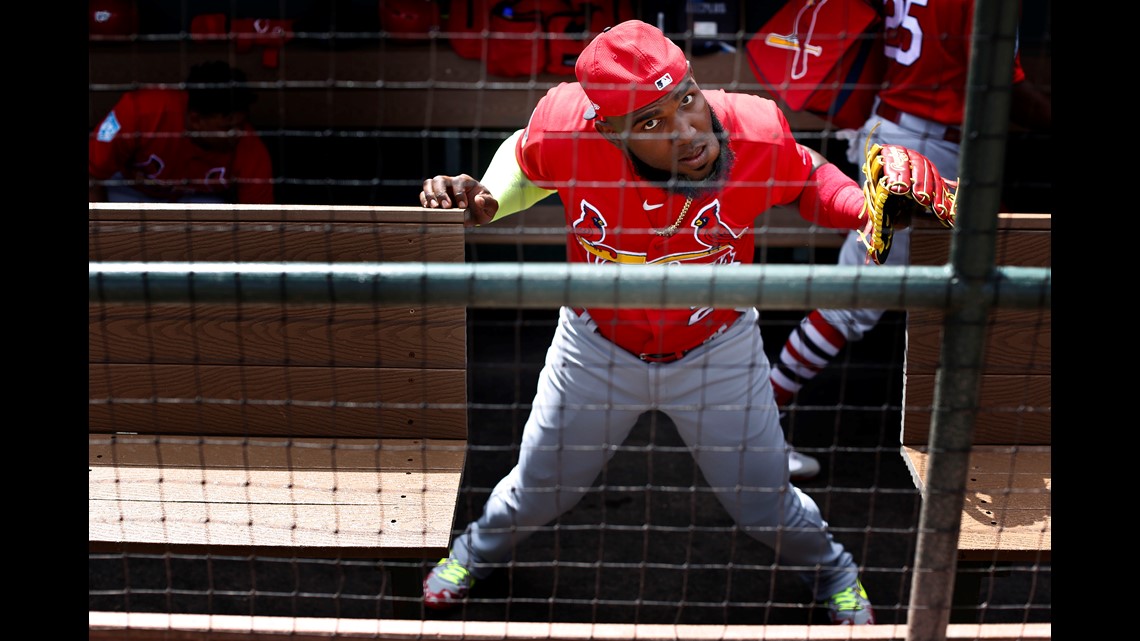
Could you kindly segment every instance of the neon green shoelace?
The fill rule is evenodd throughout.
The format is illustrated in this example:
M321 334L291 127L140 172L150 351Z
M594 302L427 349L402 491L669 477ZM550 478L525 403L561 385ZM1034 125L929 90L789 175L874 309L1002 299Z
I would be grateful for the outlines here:
M463 565L456 561L447 562L439 571L438 575L450 582L459 585L466 581L470 573Z
M837 607L838 611L853 610L862 610L861 606L859 605L858 596L866 597L865 593L860 585L857 593L855 587L848 588L833 596L831 600Z

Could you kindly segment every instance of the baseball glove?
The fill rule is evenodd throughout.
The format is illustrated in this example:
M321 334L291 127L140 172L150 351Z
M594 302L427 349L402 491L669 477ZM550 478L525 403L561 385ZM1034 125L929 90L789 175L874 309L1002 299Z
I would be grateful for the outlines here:
M867 228L860 233L870 259L879 265L885 262L889 253L894 230L907 227L913 214L934 214L945 227L954 227L956 212L955 202L957 182L943 179L932 163L922 154L902 146L874 144L866 148L865 161L862 168L865 179L863 186L865 200L862 213L869 216Z

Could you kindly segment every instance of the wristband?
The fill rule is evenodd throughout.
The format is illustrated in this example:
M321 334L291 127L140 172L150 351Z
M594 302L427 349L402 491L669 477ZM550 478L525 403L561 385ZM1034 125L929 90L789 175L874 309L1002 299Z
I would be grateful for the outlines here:
M805 220L821 226L840 229L862 229L867 222L861 216L865 199L862 188L835 165L831 163L826 163L818 168L810 177L799 198L799 213Z

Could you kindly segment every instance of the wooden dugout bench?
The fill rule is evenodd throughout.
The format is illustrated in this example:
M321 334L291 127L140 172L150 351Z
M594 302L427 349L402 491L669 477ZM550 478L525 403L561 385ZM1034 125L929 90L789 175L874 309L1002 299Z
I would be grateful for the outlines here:
M89 74L89 130L95 129L123 92L141 85L182 84L193 65L212 60L225 60L242 69L259 94L251 109L251 120L258 129L314 129L515 130L525 125L537 101L557 83L574 81L574 76L544 73L529 77L501 77L488 75L481 61L459 57L443 38L428 42L379 41L335 51L328 50L327 43L297 40L284 45L277 68L263 67L259 50L239 53L233 42L146 40L131 42L90 42L88 46ZM693 71L702 88L742 92L771 97L754 76L743 51L691 57ZM827 123L807 112L788 112L793 131L822 131Z
M1049 563L1051 559L1051 311L1046 308L1021 310L993 309L986 332L978 403L958 545L958 565L952 619L969 617L977 606L982 576L1010 563ZM901 452L919 490L925 487L935 374L939 365L943 320L941 310L912 310L908 313ZM994 264L1006 266L1051 267L1050 214L999 214ZM937 226L919 222L912 232L911 265L942 265L949 262L949 234Z
M461 307L193 304L106 304L92 297L89 306L89 550L94 553L202 553L326 558L435 559L447 555L466 452L466 309ZM307 262L464 261L463 230L459 214L425 213L421 208L187 205L124 205L93 203L89 205L89 260L94 261L176 261ZM392 576L392 595L405 595L416 610L394 598L395 611L419 613L419 569L388 568Z
M372 41L340 50L329 50L327 42L297 39L284 45L276 68L263 67L259 48L240 52L233 42L174 40L167 39L127 41L88 41L89 130L94 129L124 91L145 85L183 83L192 65L212 60L225 60L242 69L259 94L251 109L251 118L258 129L350 129L355 128L412 129L511 130L524 126L539 98L559 82L574 82L574 76L543 73L530 77L489 76L482 61L459 57L443 37L429 42ZM752 72L743 46L736 51L689 57L695 77L702 89L718 89L774 97ZM1051 92L1051 56L1025 51L1020 61L1028 76L1046 92ZM823 119L808 112L784 109L793 132L836 132Z
M317 44L298 41L285 45L278 68L263 68L257 49L239 54L231 42L89 42L89 131L94 131L124 91L140 86L179 85L193 65L210 60L224 59L241 68L258 90L258 99L251 108L251 120L260 131L311 129L333 132L353 129L418 130L425 132L453 130L513 130L525 125L537 100L559 82L574 81L572 76L541 74L533 78L499 78L485 74L481 61L458 57L444 39L431 43L404 44L385 42L336 51L321 50ZM565 224L560 205L543 203L486 227L468 230L467 243L558 247L565 244ZM776 207L758 218L757 246L788 248L839 248L845 233L810 225L792 208ZM754 77L742 52L693 57L692 64L703 88L720 88L771 97ZM826 129L825 121L807 112L785 112L795 132L819 132Z

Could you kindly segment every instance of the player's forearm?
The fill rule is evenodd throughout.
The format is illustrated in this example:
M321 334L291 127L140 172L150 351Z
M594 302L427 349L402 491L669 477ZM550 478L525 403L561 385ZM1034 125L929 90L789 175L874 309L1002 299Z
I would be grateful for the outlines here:
M526 209L555 192L539 187L527 178L519 165L514 151L518 138L524 133L520 129L502 143L493 158L486 172L480 182L497 200L499 208L492 221Z
M814 171L803 190L799 199L799 213L805 220L821 226L842 229L863 229L867 221L865 216L861 216L865 199L862 189L855 181L845 174L835 164L825 163Z

